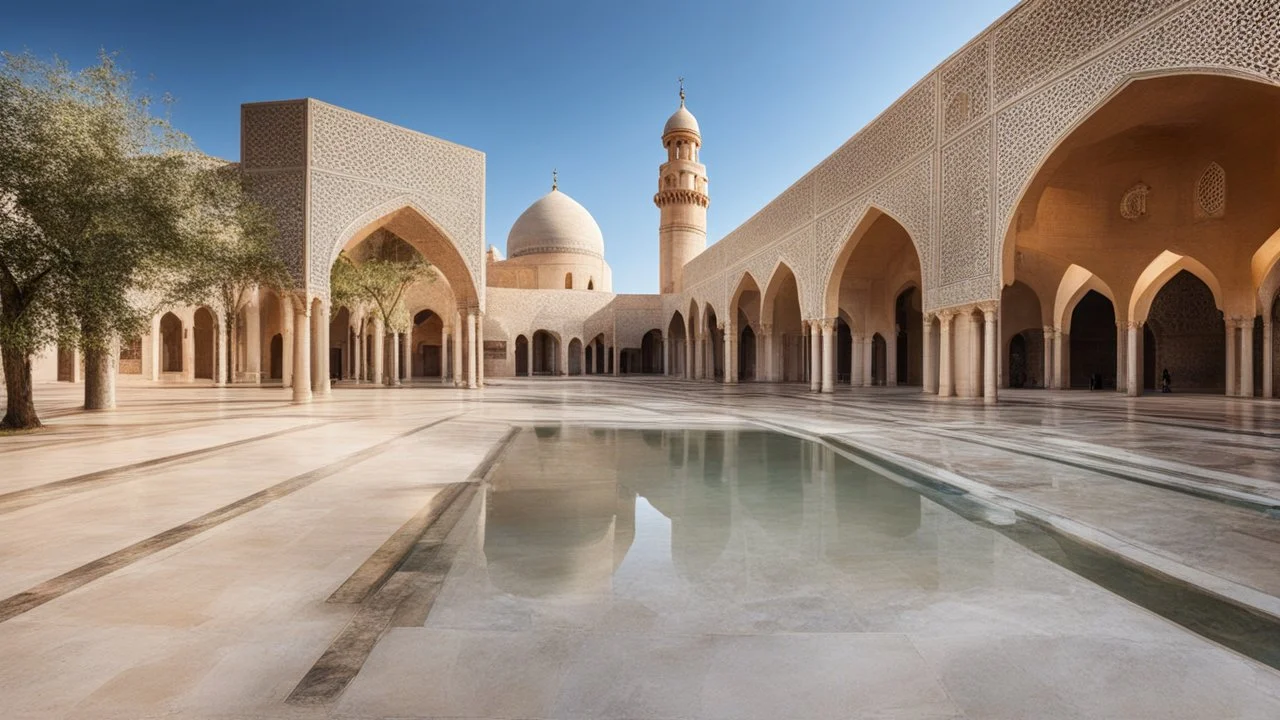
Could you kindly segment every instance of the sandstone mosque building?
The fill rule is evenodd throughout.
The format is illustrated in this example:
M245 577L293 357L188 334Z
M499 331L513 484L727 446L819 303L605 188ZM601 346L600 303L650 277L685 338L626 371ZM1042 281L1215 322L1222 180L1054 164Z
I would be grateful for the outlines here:
M332 381L440 381L475 389L488 377L655 373L701 381L798 383L796 391L833 392L842 386L911 385L943 397L996 399L1002 387L1103 388L1134 395L1157 388L1166 369L1176 391L1275 398L1280 240L1280 9L1273 0L1030 0L1019 5L931 72L874 120L738 228L707 246L708 170L699 161L703 132L683 101L662 130L656 193L661 294L614 294L600 229L587 210L554 185L509 228L506 257L486 247L484 154L312 99L243 105L241 167L278 218L281 247L300 288L286 297L263 287L227 339L210 307L174 308L156 315L149 334L123 344L119 372L158 382L282 383L298 402L330 393ZM417 287L409 300L413 329L389 335L370 315L329 305L329 271L339 254L375 237L393 237L419 250L437 269L437 280ZM75 380L77 359L69 351L45 358L42 379ZM230 368L214 361L225 342L235 349Z

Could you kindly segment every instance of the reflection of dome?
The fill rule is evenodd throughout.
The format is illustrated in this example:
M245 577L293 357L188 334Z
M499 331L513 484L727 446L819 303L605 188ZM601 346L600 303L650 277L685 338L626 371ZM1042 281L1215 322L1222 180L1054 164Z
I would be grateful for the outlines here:
M506 249L509 258L544 253L578 253L602 258L604 250L603 239L600 228L591 215L584 207L567 195L553 188L551 192L536 201L515 221L508 236Z
M696 119L691 112L689 112L682 101L678 110L669 118L664 127L663 134L665 136L673 132L682 130L693 133L700 138L700 131L698 123Z

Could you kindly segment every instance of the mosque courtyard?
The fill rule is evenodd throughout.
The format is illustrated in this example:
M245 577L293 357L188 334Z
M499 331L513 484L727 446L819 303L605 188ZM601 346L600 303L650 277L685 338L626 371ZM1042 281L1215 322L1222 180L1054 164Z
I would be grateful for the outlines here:
M493 379L479 392L426 382L395 389L339 383L328 400L296 405L281 387L120 386L116 412L85 413L73 384L40 386L44 431L0 438L0 717L9 718L473 718L1097 718L1272 718L1280 716L1280 567L1276 563L1280 406L1230 397L1011 390L993 407L889 387L812 395L786 385L711 385L675 379L596 378Z

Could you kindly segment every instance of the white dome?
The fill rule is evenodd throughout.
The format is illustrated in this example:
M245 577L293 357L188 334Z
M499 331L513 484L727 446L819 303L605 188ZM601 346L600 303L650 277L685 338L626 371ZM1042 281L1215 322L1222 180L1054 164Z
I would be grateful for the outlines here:
M603 258L604 248L601 230L589 212L580 204L564 193L555 189L535 202L519 216L509 232L506 249L508 258L545 253L577 253Z
M687 110L682 101L681 105L677 111L668 119L664 127L663 133L664 137L673 132L681 130L691 132L700 138L700 131L698 123L693 114Z

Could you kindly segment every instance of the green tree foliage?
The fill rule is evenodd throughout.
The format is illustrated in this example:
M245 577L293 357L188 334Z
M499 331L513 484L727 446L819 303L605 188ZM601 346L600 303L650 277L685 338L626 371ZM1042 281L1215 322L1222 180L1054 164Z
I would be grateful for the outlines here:
M135 91L132 76L118 68L113 56L103 52L97 64L75 72L62 61L46 62L30 55L0 54L0 349L3 353L8 405L3 427L38 427L31 389L31 356L53 340L83 348L86 368L86 408L110 407L116 338L135 336L145 328L156 304L184 299L209 281L209 268L233 254L215 231L229 227L252 228L256 238L260 222L230 188L239 185L219 177L215 162L194 152L187 138L154 112L152 99ZM202 282L189 282L194 270Z
M192 303L211 298L220 309L222 322L228 337L235 337L238 315L250 301L255 288L269 287L283 293L292 287L292 281L276 250L277 229L271 214L252 199L246 191L238 166L210 160L197 172L194 185L198 200L191 225L198 240L185 266L179 269L175 297L165 300ZM230 357L221 357L222 368L230 368Z
M408 330L411 322L404 301L408 289L417 282L433 280L436 274L433 268L416 250L395 236L374 236L364 242L359 248L362 252L355 258L345 252L341 253L331 272L330 294L332 307L367 308L377 312L388 330L399 332Z

